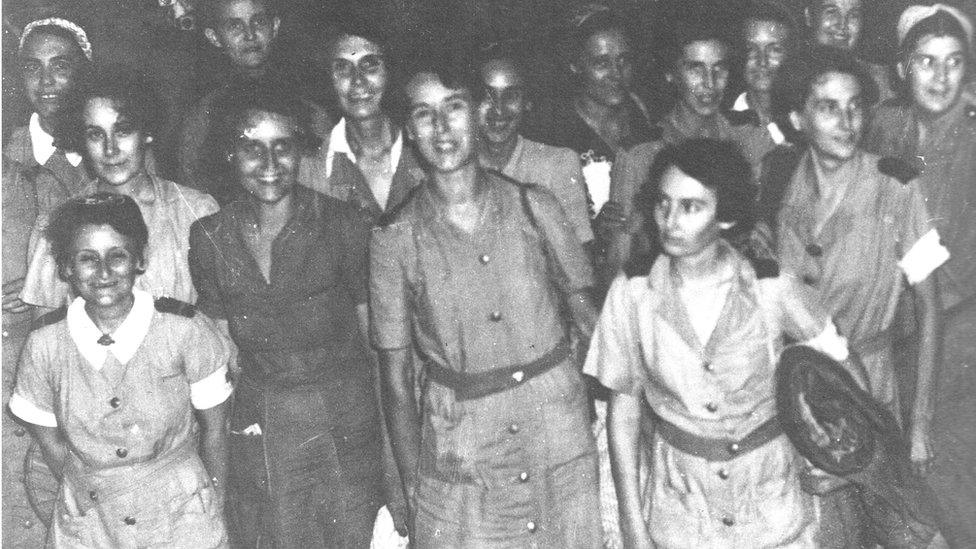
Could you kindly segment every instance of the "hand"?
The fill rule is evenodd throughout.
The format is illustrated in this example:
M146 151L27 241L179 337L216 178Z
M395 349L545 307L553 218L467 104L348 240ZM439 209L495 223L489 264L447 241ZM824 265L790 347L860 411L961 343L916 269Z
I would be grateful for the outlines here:
M919 421L917 420L913 422L910 432L910 458L917 474L923 475L927 474L931 469L935 456L932 446L929 426L926 421Z
M24 286L25 278L21 277L3 284L2 289L3 294L2 301L2 311L12 313L21 313L30 310L31 306L25 303L18 297Z
M627 224L627 218L624 214L623 207L619 202L613 201L608 201L601 209L594 222L594 227L599 238L606 240L614 233L625 231Z

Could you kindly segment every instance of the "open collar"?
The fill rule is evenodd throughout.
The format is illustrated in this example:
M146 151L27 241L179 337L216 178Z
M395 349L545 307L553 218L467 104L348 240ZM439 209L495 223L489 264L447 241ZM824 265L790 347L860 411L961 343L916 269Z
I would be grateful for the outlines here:
M110 345L102 345L97 342L104 334L97 327L84 309L85 301L77 296L68 308L66 320L69 333L80 353L96 371L102 368L109 352L122 364L126 364L136 353L148 333L155 309L154 300L150 293L137 289L133 289L134 303L128 315L119 327L110 335L114 342Z
M328 148L326 154L326 177L330 177L333 170L334 160L336 154L344 154L354 165L357 161L356 156L352 150L347 138L346 133L347 124L345 118L341 118L331 131ZM403 134L402 130L397 130L397 134L390 151L390 163L391 172L395 172L398 165L403 148Z
M28 125L33 157L38 164L44 166L57 150L54 144L54 138L41 127L38 113L34 112L30 117ZM82 163L82 158L79 154L72 152L64 152L65 158L72 167L77 167Z

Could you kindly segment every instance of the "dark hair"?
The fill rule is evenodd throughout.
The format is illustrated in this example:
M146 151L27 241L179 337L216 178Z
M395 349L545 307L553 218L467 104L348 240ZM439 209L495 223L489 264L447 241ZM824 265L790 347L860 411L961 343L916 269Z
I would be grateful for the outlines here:
M616 13L607 8L587 14L581 14L581 21L570 25L567 33L559 43L559 49L564 62L568 66L578 61L584 52L588 40L597 33L603 32L614 31L622 33L632 47L634 46L632 34L628 24Z
M752 4L744 16L742 30L740 34L744 37L745 29L749 22L756 21L777 23L785 27L788 33L788 48L792 49L792 45L795 44L798 38L798 26L796 18L788 12L786 8L781 6L775 2L761 0Z
M27 36L23 38L23 44L26 45L31 36L43 34L54 36L67 40L74 45L81 60L86 64L90 62L80 44L78 43L79 37L67 29L53 24L49 25L40 25L31 29ZM23 55L21 50L18 55Z
M858 81L862 98L868 106L878 102L879 94L878 87L868 70L848 52L833 47L817 46L790 57L777 73L773 84L772 101L773 116L778 120L786 120L793 111L802 111L815 81L826 73L834 72L851 75Z
M647 179L635 197L635 210L644 217L644 227L654 243L655 251L631 257L624 269L628 276L646 275L658 252L657 229L654 219L655 209L660 196L660 183L665 172L672 167L677 168L715 193L717 203L716 220L735 224L723 235L728 239L733 239L750 231L755 220L756 190L752 182L752 168L737 145L729 141L707 138L695 138L668 145L657 154L651 166ZM749 252L743 251L750 260Z
M256 111L276 114L293 120L297 129L297 138L300 151L304 155L312 154L321 144L321 140L312 129L312 116L310 108L287 81L280 81L264 78L253 80L242 80L232 85L219 99L214 105L211 128L207 137L205 147L204 163L214 174L218 174L226 179L231 177L232 170L228 155L232 151L249 114Z
M114 193L100 192L88 196L73 198L58 207L52 214L44 233L51 246L51 252L56 262L60 276L64 278L65 269L70 263L74 252L73 248L75 239L81 228L87 225L107 225L126 238L131 246L130 252L142 261L145 257L145 250L148 245L148 230L140 209L132 197Z
M476 100L482 100L484 96L484 87L481 72L487 63L494 61L509 61L513 66L516 73L522 81L525 94L530 100L534 99L537 92L535 80L533 76L533 72L529 70L525 55L526 45L520 41L508 41L489 44L480 48L475 66L478 77L478 84L474 94Z
M968 35L958 19L944 11L939 11L915 24L908 32L902 42L900 50L902 58L907 64L908 58L914 51L918 43L923 37L930 36L942 37L949 36L957 38L964 47L967 64L972 63L974 54L971 47Z
M731 65L733 53L729 47L731 42L728 29L724 29L716 17L701 13L699 17L684 16L675 21L671 28L669 39L665 42L664 55L662 59L666 71L673 71L677 70L678 61L683 57L686 47L695 42L706 42L713 41L718 42L726 48L727 60Z
M404 84L405 108L409 109L409 98L406 98L405 88L412 78L421 73L433 73L444 86L453 89L464 89L471 93L473 99L482 87L480 76L480 68L477 64L478 57L476 44L472 41L459 37L453 41L445 35L439 42L414 49L409 55L404 57L406 64Z
M165 117L165 110L153 84L143 73L117 65L100 66L83 76L79 84L70 90L65 100L65 105L55 131L55 144L66 150L86 154L84 112L90 99L101 98L110 100L117 111L128 119L138 131L147 136L157 136Z
M201 23L199 28L216 30L220 22L222 11L226 5L237 0L202 0L197 3L197 11ZM265 8L266 12L275 17L279 17L274 0L249 0L252 2L261 4Z

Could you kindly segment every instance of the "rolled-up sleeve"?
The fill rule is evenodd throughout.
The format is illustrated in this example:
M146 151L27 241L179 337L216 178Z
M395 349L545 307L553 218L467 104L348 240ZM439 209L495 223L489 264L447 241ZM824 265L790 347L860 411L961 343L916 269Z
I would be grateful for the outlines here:
M899 236L901 243L902 255L898 264L909 284L914 285L928 278L930 274L949 259L949 252L942 244L934 222L929 214L922 195L915 182L907 184L904 213Z
M583 178L582 170L577 154L569 149L558 149L559 154L555 155L554 162L557 169L552 179L551 189L563 207L566 215L580 241L584 243L591 241L594 237L589 219L585 185Z
M188 261L191 278L198 295L196 307L207 316L217 319L225 319L226 315L220 295L216 278L216 248L212 235L207 232L202 221L198 220L191 225L189 239Z
M602 385L616 392L634 395L640 394L643 388L645 376L643 370L645 353L653 351L640 345L633 310L628 279L621 274L612 283L591 340L584 367L584 373L596 378Z
M372 343L377 349L390 350L408 348L411 343L411 331L408 293L409 289L403 262L415 253L412 247L412 238L409 228L394 225L389 227L378 227L373 230L369 248L369 294L371 337Z
M204 316L197 315L193 319L193 326L187 333L181 348L185 350L183 360L184 368L190 387L192 405L197 409L207 409L222 403L231 395L233 388L227 377L228 367L231 355L229 339L215 325L214 321Z
M553 263L552 267L558 268L556 281L564 292L571 293L578 292L593 285L593 273L589 258L557 199L547 190L535 186L529 193L530 207L542 233L540 236L545 239Z
M22 353L17 373L16 385L9 404L10 410L15 416L29 423L47 427L57 427L58 423L54 411L55 390L52 370L55 361L47 355L42 337L36 331L28 338Z

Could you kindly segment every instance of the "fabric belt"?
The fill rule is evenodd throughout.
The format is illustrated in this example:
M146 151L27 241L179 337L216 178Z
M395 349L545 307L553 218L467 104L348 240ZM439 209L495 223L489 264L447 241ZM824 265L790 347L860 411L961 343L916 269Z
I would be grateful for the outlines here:
M202 469L202 463L192 443L186 443L161 457L147 462L110 469L105 469L87 472L77 470L79 466L73 459L65 469L65 480L69 482L75 492L75 498L80 512L84 513L101 503L107 502L120 495L131 492L141 486L146 488L151 479L163 477L168 469L178 467L196 461ZM205 477L206 472L200 473Z
M560 364L572 354L572 347L568 339L564 338L552 349L537 359L526 364L510 366L477 373L459 372L432 362L426 364L427 375L430 380L453 390L457 401L461 401L481 398L516 387Z
M743 438L738 440L709 438L690 433L658 417L654 423L656 431L670 445L685 453L706 459L713 462L728 461L756 449L783 434L778 418L774 416L748 434Z

